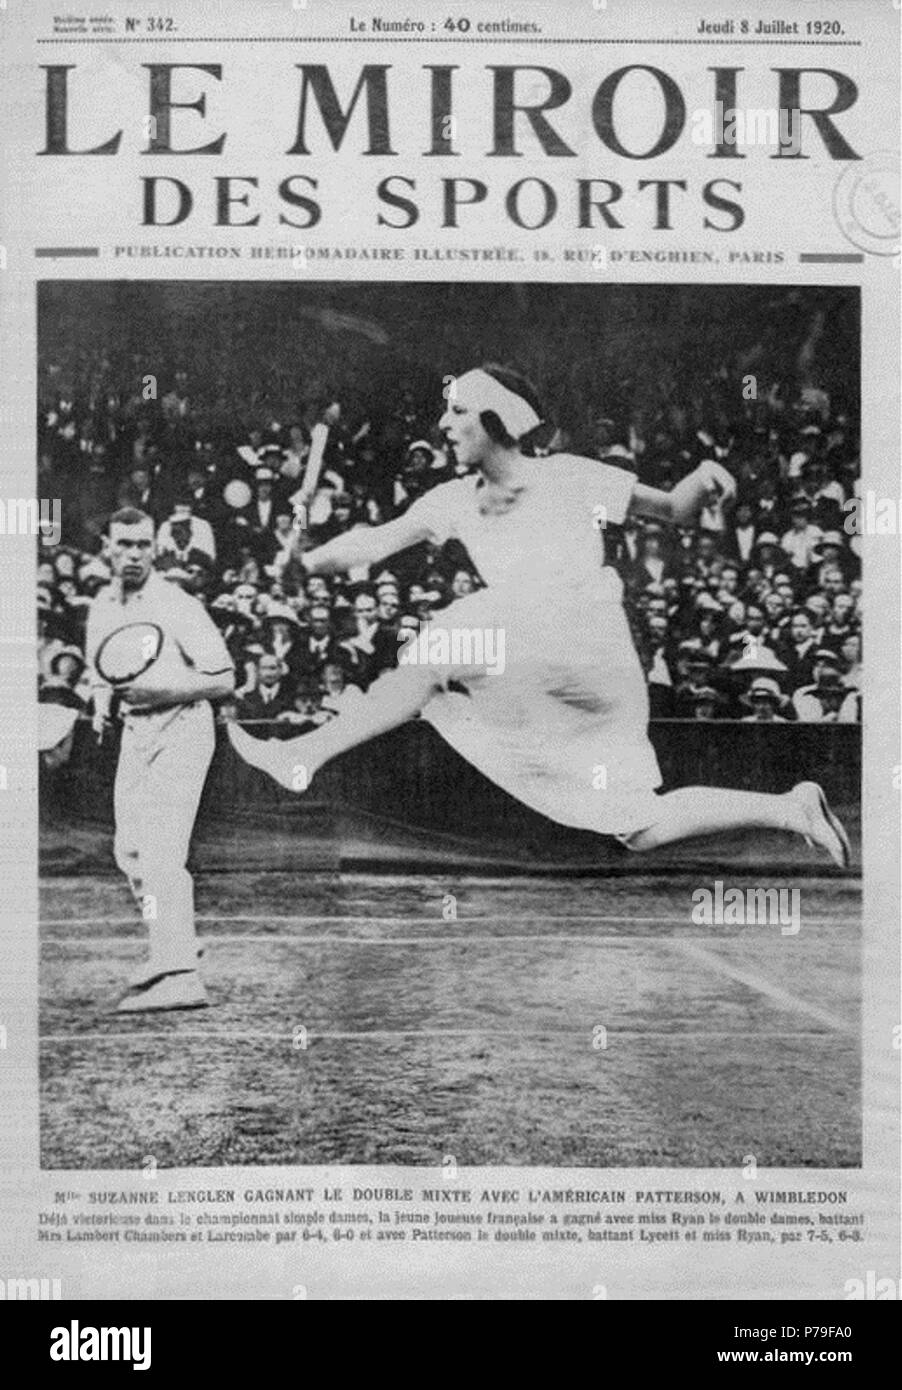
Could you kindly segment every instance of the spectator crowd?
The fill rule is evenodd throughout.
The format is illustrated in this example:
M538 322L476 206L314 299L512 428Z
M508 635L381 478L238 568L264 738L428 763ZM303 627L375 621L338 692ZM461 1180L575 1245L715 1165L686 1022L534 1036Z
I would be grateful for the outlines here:
M329 580L305 575L297 554L357 525L379 525L461 471L436 432L442 380L435 370L409 370L367 328L311 325L288 373L280 335L265 352L242 343L239 325L229 348L201 355L149 346L144 356L70 338L42 341L39 369L39 495L62 501L60 545L38 544L39 699L83 709L87 700L83 651L87 606L110 577L103 553L104 529L113 511L130 505L150 513L157 525L157 569L203 601L222 631L237 668L236 715L265 734L300 733L340 713L398 659L402 629L414 629L483 582L460 544L415 546L371 570ZM738 497L728 511L712 496L694 528L669 532L639 520L605 532L606 558L619 569L636 647L646 673L653 719L858 722L861 716L861 580L856 538L843 526L860 481L857 405L818 375L817 314L810 314L797 330L792 371L731 350L707 365L675 366L627 379L610 359L586 378L576 412L571 394L540 445L540 453L565 449L636 472L642 481L667 490L704 458L716 458L735 475ZM559 359L527 353L517 359L553 406ZM318 486L311 492L306 477L314 426L329 428ZM225 360L242 360L246 379L239 395ZM389 357L392 371L371 372L370 362Z

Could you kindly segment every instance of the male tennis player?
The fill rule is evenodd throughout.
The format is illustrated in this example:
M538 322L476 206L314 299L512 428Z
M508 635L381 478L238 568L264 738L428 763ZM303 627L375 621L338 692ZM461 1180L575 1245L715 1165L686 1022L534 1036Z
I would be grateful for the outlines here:
M100 737L116 692L123 726L114 793L115 827L114 854L150 927L149 960L131 980L131 989L117 1006L120 1013L203 1007L209 1002L198 971L192 879L186 867L191 834L214 746L214 724L210 701L229 695L234 687L234 667L220 633L199 602L153 570L154 523L146 513L127 507L110 517L107 551L114 578L92 603L87 628L87 655L94 689L95 729Z

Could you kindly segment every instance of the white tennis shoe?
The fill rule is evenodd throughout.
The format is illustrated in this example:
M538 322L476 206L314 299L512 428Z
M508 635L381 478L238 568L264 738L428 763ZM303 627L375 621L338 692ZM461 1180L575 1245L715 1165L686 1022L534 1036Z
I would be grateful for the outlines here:
M851 848L848 836L840 821L831 810L822 789L816 782L804 781L792 788L790 795L799 805L802 812L804 827L801 832L809 845L815 844L825 849L838 867L848 868L851 860Z

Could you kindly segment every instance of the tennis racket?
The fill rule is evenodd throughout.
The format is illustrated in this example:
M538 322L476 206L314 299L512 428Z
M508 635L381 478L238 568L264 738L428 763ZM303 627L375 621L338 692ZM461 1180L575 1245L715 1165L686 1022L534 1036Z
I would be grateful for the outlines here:
M164 638L163 630L156 624L147 622L136 622L123 625L108 634L100 644L95 657L95 666L102 678L115 688L127 686L150 669L159 657L163 646Z
M330 430L324 423L317 423L311 431L311 444L306 463L302 485L289 499L294 512L296 530L306 530L310 522L314 500L323 466L326 446Z

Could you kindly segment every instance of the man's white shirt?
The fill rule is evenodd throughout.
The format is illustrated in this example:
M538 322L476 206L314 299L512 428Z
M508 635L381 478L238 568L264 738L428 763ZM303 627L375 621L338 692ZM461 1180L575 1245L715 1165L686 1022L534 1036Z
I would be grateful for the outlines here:
M111 688L97 670L95 662L99 646L114 631L131 623L151 622L161 628L164 638L159 659L174 660L186 670L215 676L233 670L233 662L221 634L201 603L155 571L151 571L145 583L136 590L124 590L117 578L97 594L89 611L86 639L86 655L95 694Z

